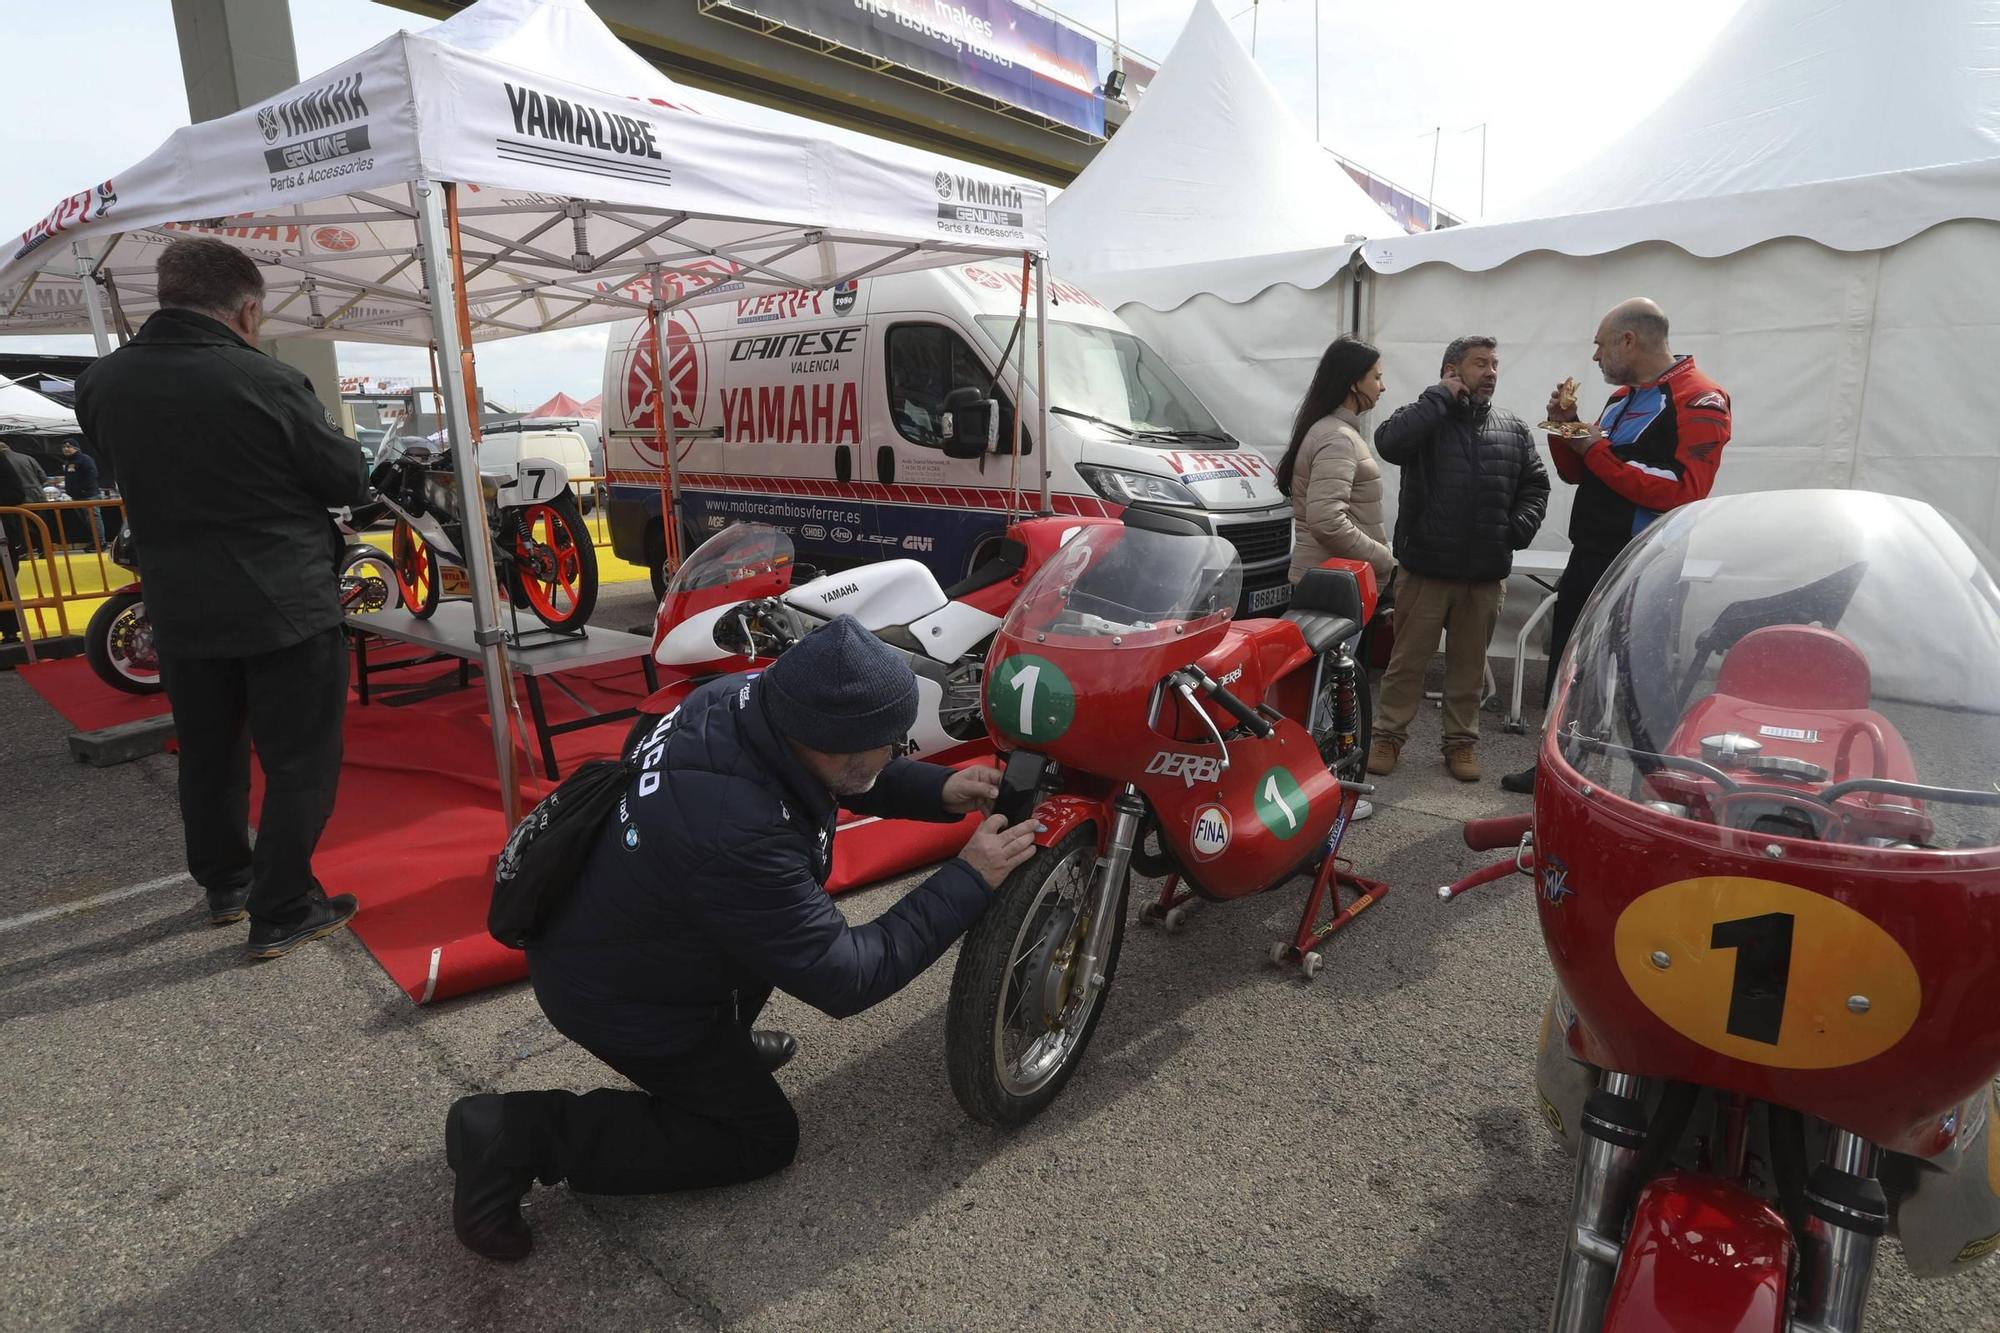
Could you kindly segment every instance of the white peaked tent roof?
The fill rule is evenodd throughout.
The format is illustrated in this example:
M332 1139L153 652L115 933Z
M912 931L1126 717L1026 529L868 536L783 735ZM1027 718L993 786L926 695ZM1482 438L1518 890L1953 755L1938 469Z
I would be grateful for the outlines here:
M1482 271L1536 249L1589 256L1660 240L1705 258L1729 254L1777 237L1802 237L1850 253L1884 249L1943 222L1964 218L2000 219L2000 0L1749 0L1687 81L1624 138L1515 212L1526 220L1372 242L1364 251L1371 268L1390 273L1429 261Z
M1200 0L1134 113L1050 208L1051 265L1057 274L1079 282L1113 307L1134 301L1166 311L1203 292L1239 302L1278 282L1316 288L1340 269L1354 249L1350 239L1378 235L1390 228L1386 214L1301 127L1209 0Z
M0 435L79 435L80 431L74 412L69 408L33 390L23 383L0 378Z
M149 158L65 200L0 250L0 333L87 331L89 326L72 243L83 242L131 325L155 307L153 268L160 245L185 233L220 236L267 264L267 333L424 344L432 331L416 248L414 181L459 181L464 260L475 338L499 337L631 316L650 292L656 267L668 300L695 303L831 285L857 276L1045 247L1046 193L1042 186L862 136L759 128L731 117L729 102L690 95L623 45L581 0L484 0L421 33L402 32L268 100L221 119L179 129Z

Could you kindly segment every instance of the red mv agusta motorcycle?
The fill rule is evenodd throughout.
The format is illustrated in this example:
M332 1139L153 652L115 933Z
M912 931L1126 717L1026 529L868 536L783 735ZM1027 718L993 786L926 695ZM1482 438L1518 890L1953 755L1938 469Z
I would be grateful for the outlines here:
M1879 1237L1896 1232L1911 1270L1927 1275L1968 1268L2000 1245L2000 1137L1992 1121L2000 1048L2000 789L2000 596L1992 557L1926 504L1869 493L1800 490L1707 500L1661 517L1604 576L1566 657L1541 751L1533 817L1468 825L1472 846L1520 845L1514 858L1440 891L1446 898L1519 867L1535 876L1541 928L1559 987L1544 1024L1538 1075L1545 1118L1579 1152L1571 1214L1550 1327L1557 1331L1700 1330L1704 1333L1850 1333L1861 1328Z
M1371 569L1361 562L1333 562L1300 581L1286 618L1232 622L1242 573L1234 548L1182 519L1131 507L1120 522L1087 525L1048 562L1015 602L986 656L985 715L995 739L1010 750L1001 806L1013 818L1033 812L1044 826L1037 854L1012 874L961 949L948 1005L947 1060L953 1090L969 1116L992 1126L1020 1125L1050 1103L1079 1064L1112 983L1123 936L1130 869L1167 878L1148 914L1174 923L1193 899L1228 900L1272 889L1303 871L1315 877L1297 931L1272 949L1273 962L1298 962L1308 978L1322 966L1316 946L1387 891L1340 868L1337 851L1360 792L1368 738L1367 679L1352 650L1376 600ZM1333 919L1317 920L1331 893ZM1357 895L1341 909L1338 889Z

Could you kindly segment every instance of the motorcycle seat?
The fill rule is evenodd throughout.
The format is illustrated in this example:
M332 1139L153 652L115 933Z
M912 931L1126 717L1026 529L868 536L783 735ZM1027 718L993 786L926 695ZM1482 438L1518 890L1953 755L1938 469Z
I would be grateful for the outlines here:
M1301 611L1295 608L1285 614L1284 619L1298 625L1310 652L1316 656L1327 652L1344 643L1359 633L1360 625L1353 618L1316 611Z

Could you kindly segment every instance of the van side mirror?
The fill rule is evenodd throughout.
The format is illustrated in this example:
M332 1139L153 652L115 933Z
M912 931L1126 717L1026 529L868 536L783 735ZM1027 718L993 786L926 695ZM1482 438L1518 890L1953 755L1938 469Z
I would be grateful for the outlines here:
M977 388L963 387L951 391L945 398L940 424L944 455L954 459L974 459L996 449L999 414L996 400L982 397Z

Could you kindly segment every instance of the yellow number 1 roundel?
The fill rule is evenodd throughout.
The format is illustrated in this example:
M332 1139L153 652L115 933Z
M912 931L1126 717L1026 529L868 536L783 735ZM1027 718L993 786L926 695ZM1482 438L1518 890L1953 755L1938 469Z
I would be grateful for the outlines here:
M1691 1041L1723 1055L1763 1066L1796 1069L1824 1069L1859 1063L1885 1052L1902 1039L1917 1018L1923 992L1915 967L1896 940L1861 913L1831 898L1787 884L1753 878L1705 877L1672 883L1644 894L1624 909L1615 928L1615 954L1620 971L1635 994L1654 1015Z

